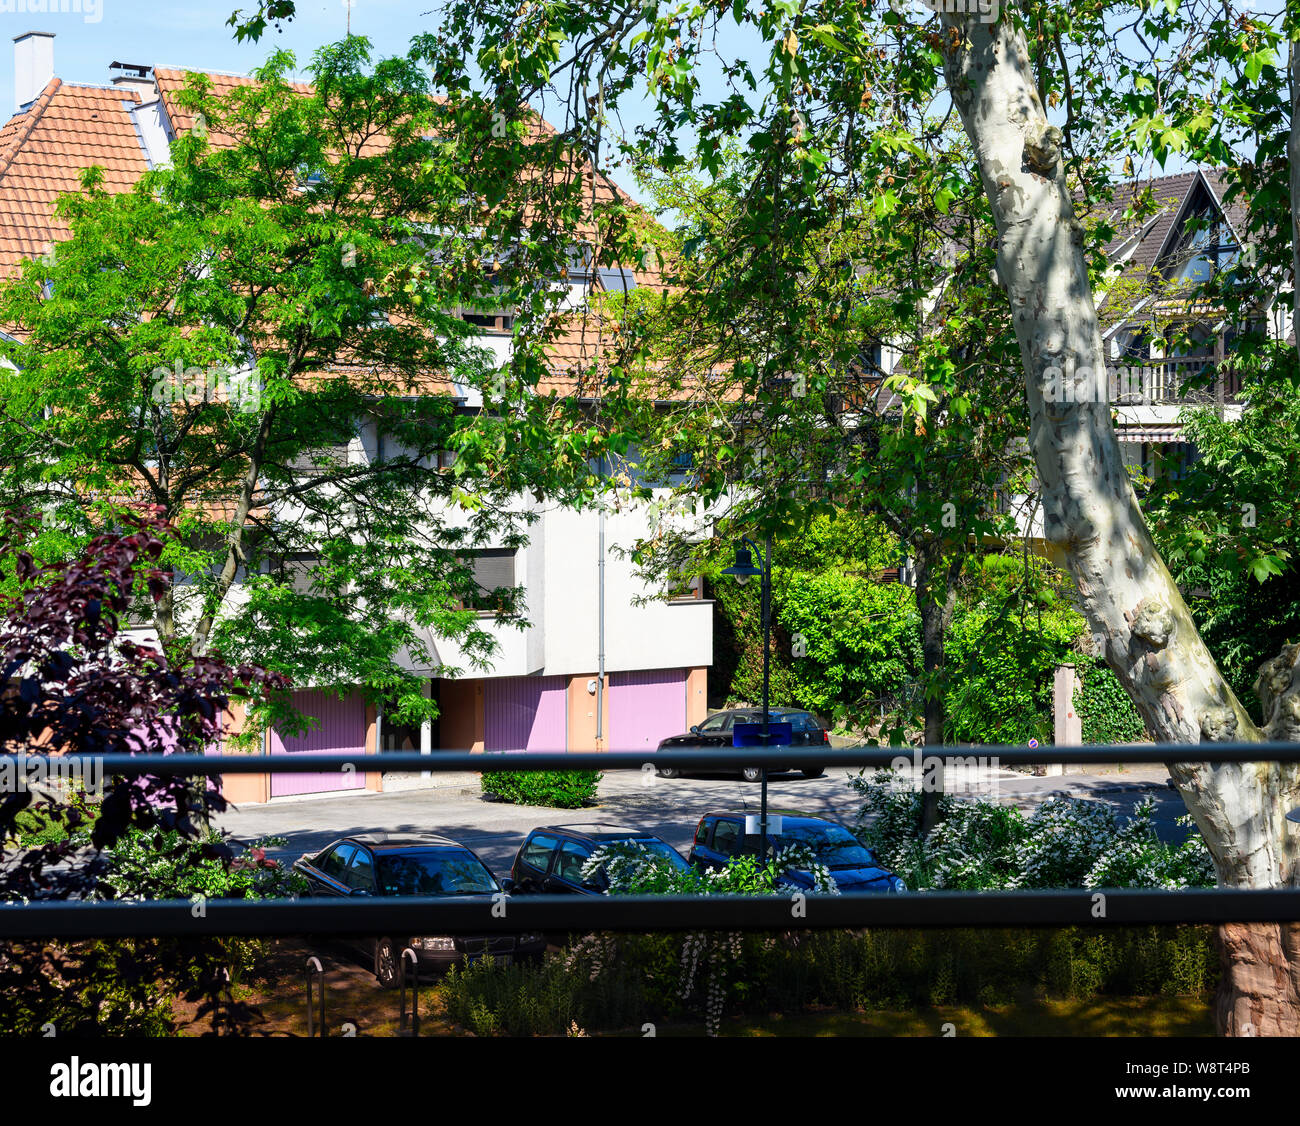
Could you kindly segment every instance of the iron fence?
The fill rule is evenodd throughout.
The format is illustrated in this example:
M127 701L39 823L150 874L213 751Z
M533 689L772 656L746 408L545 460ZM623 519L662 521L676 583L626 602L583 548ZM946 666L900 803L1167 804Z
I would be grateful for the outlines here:
M113 901L35 901L0 905L0 936L8 939L228 935L413 933L486 934L527 931L628 931L845 929L875 927L1128 926L1163 923L1300 922L1300 887L1267 889L1088 889L978 892L932 891L819 895L791 890L790 896L496 896L472 898L405 897L352 900L206 900L199 913L191 900ZM455 771L629 770L650 773L668 762L677 769L735 768L736 749L664 752L501 752L297 753L290 755L0 755L0 765L60 760L65 769L92 760L101 777L186 776L338 770ZM760 766L892 767L940 759L947 763L1048 764L1300 762L1300 743L1204 743L1192 745L1061 746L1019 747L947 746L940 748L744 749L745 764Z

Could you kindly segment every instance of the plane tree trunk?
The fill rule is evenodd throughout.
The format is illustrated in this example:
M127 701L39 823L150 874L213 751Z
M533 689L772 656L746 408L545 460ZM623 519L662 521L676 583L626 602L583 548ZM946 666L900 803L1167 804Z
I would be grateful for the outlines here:
M1219 672L1151 536L1125 471L1106 399L1105 352L1082 249L1082 228L1074 212L1061 160L1059 131L1049 125L1037 91L1024 37L1007 16L992 25L958 15L943 16L947 85L974 149L1000 237L997 270L1009 299L1023 361L1031 419L1030 439L1041 484L1045 537L1077 583L1081 608L1103 653L1158 741L1184 743L1295 738L1300 730L1300 646L1292 646L1260 672L1266 726L1256 727ZM1283 815L1300 803L1300 773L1294 765L1262 763L1169 764L1171 776L1209 847L1221 887L1266 888L1300 884L1300 848ZM1225 1034L1300 1035L1300 925L1232 924L1219 930L1223 971L1217 1008L1219 1030Z

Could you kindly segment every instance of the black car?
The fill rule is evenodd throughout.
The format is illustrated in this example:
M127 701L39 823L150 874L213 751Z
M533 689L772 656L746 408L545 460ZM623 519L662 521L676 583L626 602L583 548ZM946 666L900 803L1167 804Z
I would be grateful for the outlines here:
M743 748L733 748L734 729L736 723L762 723L762 709L745 708L722 711L712 715L700 724L692 726L688 733L663 739L658 746L658 753L670 752L675 749L697 749L732 748L739 754L743 754ZM768 708L769 722L790 723L793 729L790 746L802 748L822 746L829 747L829 731L823 721L807 711L785 708ZM761 767L741 766L737 770L746 781L756 782L761 780ZM668 778L678 777L682 769L669 765L662 765L657 768L658 775ZM824 772L823 766L801 768L803 775L810 778L820 777ZM781 768L769 768L773 774Z
M767 841L769 857L791 845L803 845L810 849L817 861L825 865L842 892L901 892L906 890L903 880L883 867L874 854L843 826L828 819L790 810L770 810L768 815L780 815L782 820L780 832L769 836ZM703 869L722 868L738 857L759 854L761 836L746 832L746 820L753 812L726 810L707 813L699 821L689 858L690 864ZM781 883L795 889L810 889L814 881L810 871L791 868L782 873Z
M608 880L601 870L588 877L583 876L582 867L599 847L616 842L628 843L662 857L676 867L685 870L690 866L680 853L656 836L636 829L599 825L539 827L531 831L518 851L512 869L512 879L517 893L543 893L600 895L608 888Z
M422 896L494 896L507 891L475 853L455 840L432 834L368 834L345 837L334 842L317 854L306 854L292 865L309 882L308 894L315 897ZM455 936L396 937L384 936L345 937L341 940L369 960L382 987L395 988L399 978L399 961L405 948L413 949L422 969L442 970L464 959L474 961L486 955L507 964L518 959L538 960L545 948L545 939L540 933L475 937Z

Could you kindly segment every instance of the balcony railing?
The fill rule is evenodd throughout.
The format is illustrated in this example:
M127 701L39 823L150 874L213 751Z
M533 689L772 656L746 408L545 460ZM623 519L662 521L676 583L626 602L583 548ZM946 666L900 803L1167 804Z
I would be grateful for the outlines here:
M1118 405L1155 404L1183 405L1192 404L1212 404L1219 401L1221 385L1223 402L1234 402L1240 390L1240 377L1230 364L1217 365L1212 357L1173 357L1152 359L1117 365L1111 369L1109 392L1111 404ZM1198 376L1205 376L1209 381L1190 388L1184 386L1188 380Z

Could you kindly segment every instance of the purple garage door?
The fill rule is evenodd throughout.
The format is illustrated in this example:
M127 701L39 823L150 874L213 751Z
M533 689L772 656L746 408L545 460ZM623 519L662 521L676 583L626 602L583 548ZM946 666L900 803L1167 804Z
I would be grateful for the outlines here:
M301 736L282 736L275 730L270 731L270 753L321 752L365 752L366 733L364 704L360 696L354 693L343 699L321 691L312 690L293 693L295 709L319 719L319 725ZM351 772L297 773L273 773L271 777L271 797L364 788L364 770Z
M656 748L662 738L684 733L686 729L686 694L687 671L683 669L611 673L609 679L609 749L613 751L636 751Z
M565 751L567 747L567 718L565 677L509 677L487 679L484 688L484 741L486 751Z

